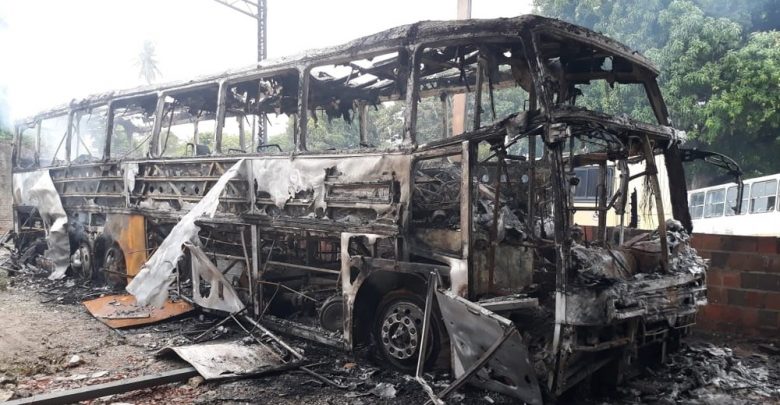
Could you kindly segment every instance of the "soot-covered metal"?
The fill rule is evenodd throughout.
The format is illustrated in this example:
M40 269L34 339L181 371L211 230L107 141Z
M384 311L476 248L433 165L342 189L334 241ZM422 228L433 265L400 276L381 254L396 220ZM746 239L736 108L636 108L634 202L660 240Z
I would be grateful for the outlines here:
M187 82L101 94L32 117L17 126L14 163L16 244L21 262L48 262L54 278L62 272L63 252L70 251L72 275L126 287L142 303L162 304L172 288L206 309L242 314L268 328L348 350L368 345L390 366L407 371L423 367L451 369L457 383L470 382L534 403L556 397L586 379L616 383L650 353L659 359L689 332L704 298L705 263L689 245L690 229L680 145L684 138L670 123L656 80L659 71L643 56L600 34L556 20L531 15L508 19L422 22L395 28L336 47ZM588 100L594 82L629 87L646 101L646 118L600 112ZM256 125L271 116L289 118L289 146L253 136ZM337 151L314 128L344 119L356 138ZM624 228L628 196L641 184L646 231ZM40 142L42 126L58 116L67 123L54 142ZM466 92L469 108L457 115L450 97ZM593 229L575 225L576 213L592 212ZM452 119L465 116L464 133L452 133ZM438 279L436 295L425 295L433 278ZM584 195L590 204L574 203ZM377 116L391 110L385 122Z

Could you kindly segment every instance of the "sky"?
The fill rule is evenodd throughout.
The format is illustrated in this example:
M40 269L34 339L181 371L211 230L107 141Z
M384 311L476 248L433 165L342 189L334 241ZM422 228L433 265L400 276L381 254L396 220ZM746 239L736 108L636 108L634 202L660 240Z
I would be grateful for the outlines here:
M176 81L251 65L256 61L256 21L212 0L0 0L0 119L13 121L94 93L134 87L145 84L138 74L137 57L147 39L155 43L158 66L162 74L158 82ZM383 1L361 0L268 0L268 58L298 54L304 50L335 45L391 27L423 20L453 19L456 15L456 0L399 0ZM472 18L510 17L532 12L531 0L472 0Z

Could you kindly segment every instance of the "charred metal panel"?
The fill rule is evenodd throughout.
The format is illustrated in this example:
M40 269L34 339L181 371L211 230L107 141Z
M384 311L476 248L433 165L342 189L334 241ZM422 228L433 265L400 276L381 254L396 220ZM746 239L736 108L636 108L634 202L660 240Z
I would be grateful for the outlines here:
M184 244L191 256L192 266L193 301L198 305L204 308L218 310L234 314L243 310L245 306L241 301L237 293L233 288L231 284L200 248L189 243Z
M213 217L218 207L220 196L230 180L237 176L244 166L244 161L240 160L230 168L198 203L178 222L139 273L127 287L127 291L134 295L141 305L151 304L159 307L168 298L168 287L174 281L172 274L182 253L182 245L186 242L196 242L199 227L194 222L202 217Z
M70 264L70 246L67 228L68 218L47 168L38 171L17 173L13 174L13 190L15 206L30 206L35 208L43 221L46 232L46 239L48 247L44 256L52 263L52 272L49 279L58 279L63 278Z
M542 404L541 393L534 368L529 362L527 349L520 334L512 322L476 304L448 292L437 291L436 296L444 323L450 337L452 354L453 370L455 377L459 377L485 356L490 356L482 367L473 371L473 376L468 380L471 384L506 394L531 404Z

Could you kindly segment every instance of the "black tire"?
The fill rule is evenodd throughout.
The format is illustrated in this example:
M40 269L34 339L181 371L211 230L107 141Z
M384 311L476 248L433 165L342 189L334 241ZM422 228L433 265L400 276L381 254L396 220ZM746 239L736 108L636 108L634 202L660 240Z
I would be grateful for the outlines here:
M126 286L127 282L127 273L123 253L121 248L116 244L114 244L106 250L103 261L103 276L105 279L107 285L115 289L116 289Z
M375 350L380 359L387 361L393 368L406 373L411 373L415 372L421 340L422 327L425 305L425 300L419 295L404 289L398 289L387 293L378 305L372 328L372 333ZM446 332L435 307L431 317L430 331L426 359L426 368L433 366L439 359L446 336Z
M85 238L80 238L71 253L71 271L73 276L81 280L88 281L92 281L96 279L96 267L94 251L92 244ZM78 258L74 260L75 254L78 254Z

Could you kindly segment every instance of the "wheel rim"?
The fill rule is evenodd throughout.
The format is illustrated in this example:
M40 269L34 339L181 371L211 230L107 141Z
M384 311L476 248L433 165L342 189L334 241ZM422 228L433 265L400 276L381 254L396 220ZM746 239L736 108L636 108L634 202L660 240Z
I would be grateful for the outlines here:
M75 262L79 265L76 266L78 275L83 279L91 279L92 275L92 261L91 250L87 244L82 242L79 246L76 252L79 259Z
M106 255L104 267L106 271L106 277L112 285L121 285L125 281L122 275L125 273L123 263L121 262L119 253L116 248L111 248L107 251Z
M417 306L408 302L398 302L389 307L382 324L381 333L381 343L388 354L393 357L400 360L405 360L410 358L416 354L421 338L423 319L423 311Z

